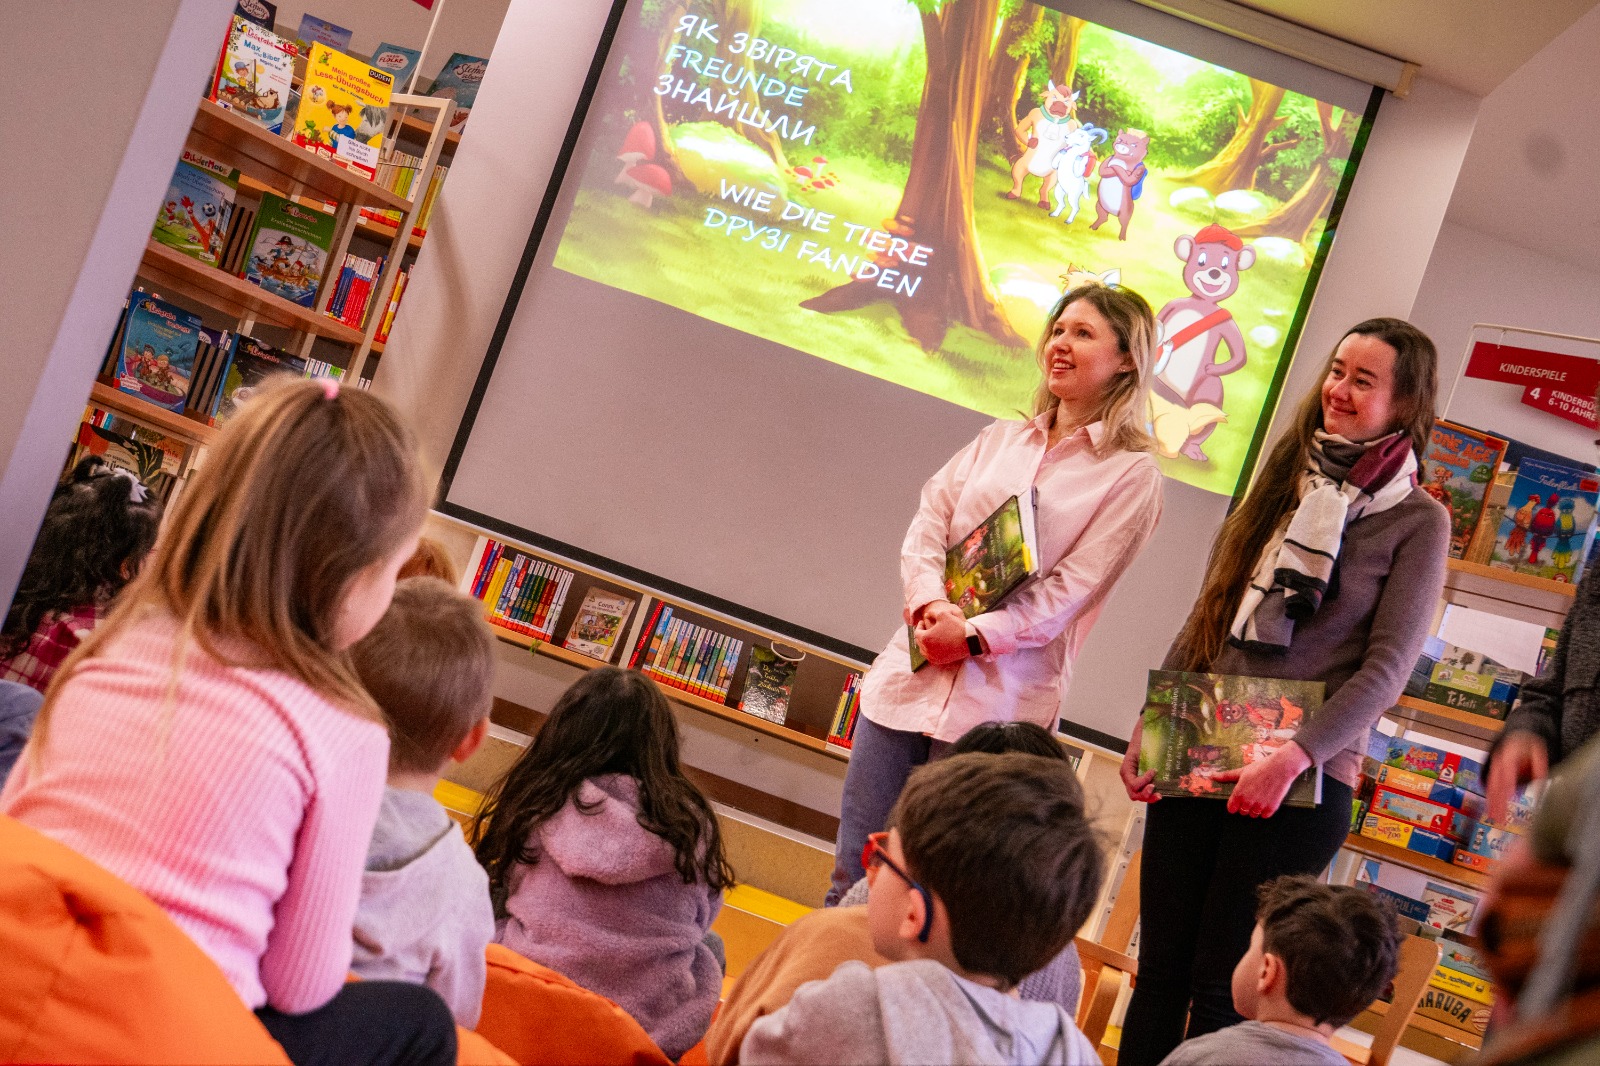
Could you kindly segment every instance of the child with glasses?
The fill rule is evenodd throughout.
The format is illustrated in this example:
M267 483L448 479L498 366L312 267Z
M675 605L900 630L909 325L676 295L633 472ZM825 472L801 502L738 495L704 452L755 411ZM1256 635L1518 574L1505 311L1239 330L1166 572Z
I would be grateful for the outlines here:
M1067 945L1092 909L1103 875L1102 856L1083 808L1082 793L1068 763L1031 755L955 755L914 771L891 816L889 832L870 836L862 858L871 883L867 913L873 947L891 963L874 970L862 961L843 962L827 980L802 985L787 1006L752 1023L739 1052L743 1063L932 1062L990 1062L1079 1065L1099 1062L1093 1049L1059 1004L1024 1001L1011 994L1023 977L1041 968Z

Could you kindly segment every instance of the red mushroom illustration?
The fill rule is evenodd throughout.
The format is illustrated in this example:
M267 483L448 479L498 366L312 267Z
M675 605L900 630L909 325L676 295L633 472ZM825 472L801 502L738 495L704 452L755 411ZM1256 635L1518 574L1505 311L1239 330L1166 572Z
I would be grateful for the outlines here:
M801 165L790 168L789 173L799 184L802 191L815 191L832 187L839 182L836 173L830 172L823 176L829 161L823 156L819 155L812 158L811 166Z
M625 138L617 160L623 164L623 173L642 163L653 161L656 154L656 139L650 124L640 120L631 127Z
M672 189L670 178L666 170L657 164L645 163L627 168L617 179L617 183L627 186L632 190L629 201L646 208L652 205L654 197L659 196L666 197L671 195Z

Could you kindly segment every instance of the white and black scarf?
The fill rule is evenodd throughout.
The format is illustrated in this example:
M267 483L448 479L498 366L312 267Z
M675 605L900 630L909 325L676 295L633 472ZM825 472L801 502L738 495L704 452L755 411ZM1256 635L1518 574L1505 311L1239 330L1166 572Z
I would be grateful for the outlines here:
M1290 647L1296 622L1315 613L1328 589L1348 524L1363 516L1384 511L1401 502L1415 487L1417 464L1408 433L1396 432L1363 445L1319 430L1314 434L1307 465L1300 475L1297 507L1282 520L1261 554L1230 629L1230 643L1254 651L1284 652Z

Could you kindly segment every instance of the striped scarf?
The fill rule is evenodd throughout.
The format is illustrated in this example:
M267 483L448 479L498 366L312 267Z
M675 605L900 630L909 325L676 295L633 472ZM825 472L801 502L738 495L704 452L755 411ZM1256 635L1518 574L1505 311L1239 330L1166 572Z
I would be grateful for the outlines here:
M1262 552L1229 631L1231 644L1253 651L1285 652L1291 643L1296 622L1310 617L1317 610L1333 576L1346 526L1360 517L1388 510L1409 495L1416 482L1417 463L1408 433L1396 432L1363 445L1317 430L1314 436L1307 465L1299 477L1299 503L1280 523Z

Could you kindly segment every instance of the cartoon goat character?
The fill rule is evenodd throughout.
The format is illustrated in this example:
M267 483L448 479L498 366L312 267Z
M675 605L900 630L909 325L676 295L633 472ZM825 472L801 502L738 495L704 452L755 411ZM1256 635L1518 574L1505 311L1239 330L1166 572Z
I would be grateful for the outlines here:
M1041 208L1049 208L1049 194L1055 181L1055 160L1067 137L1082 124L1075 117L1079 93L1069 93L1047 80L1047 89L1040 106L1030 111L1018 125L1018 133L1027 137L1027 148L1013 166L1013 186L1005 198L1014 200L1021 197L1024 182L1030 175L1042 178L1038 203Z
M1074 222L1084 199L1089 195L1089 185L1097 160L1093 145L1106 141L1109 132L1088 123L1068 135L1055 158L1053 196L1056 205L1050 217L1058 217L1070 202L1072 208L1066 220L1068 226Z
M1220 305L1240 288L1240 272L1253 266L1257 253L1228 229L1212 223L1193 236L1180 236L1174 244L1175 255L1184 262L1183 278L1191 296L1169 301L1156 316L1162 341L1158 349L1153 392L1170 403L1192 409L1203 403L1221 409L1224 392L1221 377L1244 367L1247 358L1243 334L1232 314ZM1202 463L1208 458L1200 446L1215 428L1215 423L1195 430L1179 449L1184 456ZM1224 363L1215 361L1219 350L1225 343L1230 355Z
M1096 209L1097 218L1090 228L1095 231L1112 216L1118 217L1120 225L1119 240L1126 240L1128 226L1132 216L1134 203L1140 196L1147 171L1143 162L1148 152L1150 138L1147 132L1130 128L1118 133L1113 144L1113 152L1101 166Z

